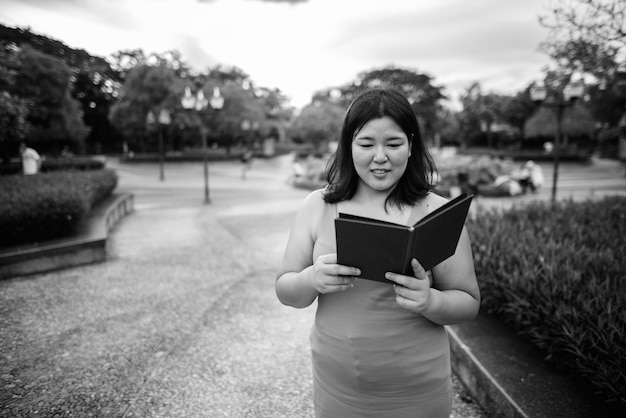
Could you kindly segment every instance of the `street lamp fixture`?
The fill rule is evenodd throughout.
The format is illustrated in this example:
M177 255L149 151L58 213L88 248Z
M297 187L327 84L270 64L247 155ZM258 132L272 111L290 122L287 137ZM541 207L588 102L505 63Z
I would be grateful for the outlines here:
M199 90L195 96L191 93L191 89L187 86L185 89L184 95L181 100L181 104L184 109L195 111L195 115L197 124L200 128L202 145L204 174L204 187L205 203L210 204L209 187L208 152L207 145L207 131L201 118L200 115L207 107L209 104L212 109L217 110L223 108L224 103L224 99L221 95L219 87L214 87L212 96L210 100L207 100L202 89Z
M171 117L169 111L166 109L161 109L157 118L154 113L151 109L148 113L146 117L146 123L149 128L153 126L158 122L159 146L159 154L160 176L160 181L164 181L164 144L163 131L165 126L171 124Z
M548 91L544 84L536 84L531 87L529 92L532 100L555 110L556 120L556 129L554 141L554 145L552 149L553 157L553 178L551 200L553 204L556 200L558 177L560 145L562 134L562 129L563 115L565 108L573 105L577 99L583 96L584 92L584 84L580 80L567 83L561 92L557 92L554 97L548 97Z

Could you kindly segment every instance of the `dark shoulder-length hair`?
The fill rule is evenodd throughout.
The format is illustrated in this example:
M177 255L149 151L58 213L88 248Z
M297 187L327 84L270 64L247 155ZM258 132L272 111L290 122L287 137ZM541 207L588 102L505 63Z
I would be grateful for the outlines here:
M324 198L325 202L334 203L351 199L356 192L359 179L353 163L352 152L352 141L361 128L371 120L386 117L392 118L408 137L411 151L406 170L399 180L397 185L388 196L385 205L390 203L400 207L404 205L413 205L433 188L432 182L436 168L433 160L421 137L417 118L410 104L404 95L396 89L388 87L381 87L368 90L362 93L354 99L348 108L345 115L337 149L331 158L326 169L326 177L328 184Z

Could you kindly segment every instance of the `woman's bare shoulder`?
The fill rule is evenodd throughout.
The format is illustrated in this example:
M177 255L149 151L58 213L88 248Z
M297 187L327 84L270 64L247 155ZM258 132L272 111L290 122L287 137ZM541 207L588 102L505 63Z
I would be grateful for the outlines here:
M309 215L315 214L319 214L323 210L326 203L324 200L325 189L317 189L307 195L302 204L301 211L306 213Z
M321 205L325 203L324 200L325 189L321 188L323 189L317 189L308 194L304 200L304 205Z
M424 200L429 207L429 212L438 208L446 204L446 203L450 200L446 198L433 192L429 192L425 197Z

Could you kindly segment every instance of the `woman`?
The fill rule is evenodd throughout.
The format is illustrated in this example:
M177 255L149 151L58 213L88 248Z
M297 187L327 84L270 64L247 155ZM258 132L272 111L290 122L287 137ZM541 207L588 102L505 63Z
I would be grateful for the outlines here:
M355 278L360 272L354 266L337 265L334 220L339 212L410 225L448 201L431 192L434 164L421 138L415 114L406 98L394 89L378 88L361 93L353 102L346 113L337 150L327 171L328 187L309 194L296 217L275 286L278 298L283 304L299 308L307 307L317 300L316 318L311 333L315 412L317 417L449 417L452 395L449 342L443 325L470 320L478 313L479 295L468 232L464 228L454 255L432 269L432 277L413 259L413 277L390 272L385 275L395 285Z

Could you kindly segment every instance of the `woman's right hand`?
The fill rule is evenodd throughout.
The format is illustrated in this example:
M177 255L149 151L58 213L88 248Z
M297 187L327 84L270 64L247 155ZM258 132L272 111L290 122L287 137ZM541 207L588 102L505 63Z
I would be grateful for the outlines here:
M337 254L326 254L318 257L313 266L313 270L311 278L312 285L319 293L323 294L344 291L353 287L353 284L360 272L359 268L350 267L337 264Z

